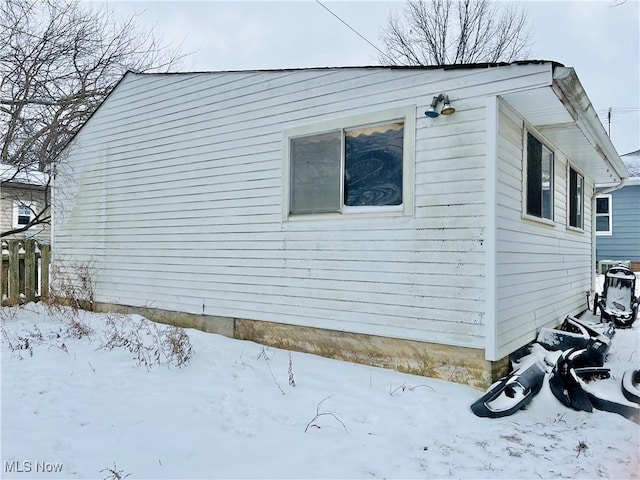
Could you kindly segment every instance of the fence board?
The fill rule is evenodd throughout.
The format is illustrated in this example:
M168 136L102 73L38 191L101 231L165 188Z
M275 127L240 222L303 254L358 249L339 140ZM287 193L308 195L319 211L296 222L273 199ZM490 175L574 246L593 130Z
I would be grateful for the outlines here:
M24 292L26 303L35 301L35 295L37 284L37 271L36 244L35 240L30 239L25 241L24 246L24 272L25 270Z
M40 247L41 257L40 262L41 266L40 275L40 295L42 300L48 299L49 295L49 288L50 254L50 245L42 244Z
M36 301L48 297L49 289L49 279L50 245L40 244L33 239L15 240L2 241L0 259L0 304L5 305L15 305L20 303Z
M4 242L0 242L0 304L4 303L5 295L7 294L8 276L8 265L5 265L5 250L8 256L8 250L5 248L9 246Z
M9 268L9 286L8 284L9 300L10 304L17 304L19 300L19 295L20 291L19 284L20 275L19 254L19 242L15 241L9 241L9 260L8 264Z

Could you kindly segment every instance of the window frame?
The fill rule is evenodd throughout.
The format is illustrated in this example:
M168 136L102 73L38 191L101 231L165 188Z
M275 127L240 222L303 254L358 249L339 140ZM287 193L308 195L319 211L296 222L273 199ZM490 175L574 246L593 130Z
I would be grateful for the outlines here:
M603 195L596 195L594 205L594 228L596 236L613 236L613 231L612 194L605 194ZM606 230L597 230L597 217L607 216L609 221L608 223L609 229L605 231ZM608 213L598 213L597 208L597 199L607 199L608 209Z
M12 220L13 228L22 228L32 222L35 216L36 206L35 204L22 202L23 201L14 201L13 206L13 216ZM29 220L25 223L20 223L20 217L27 216L19 212L21 208L28 209L29 211Z
M414 201L414 172L415 150L416 120L416 106L412 105L313 123L289 128L283 130L283 178L282 215L284 221L313 219L322 218L352 218L362 216L398 216L413 215ZM402 180L402 201L401 205L381 206L348 206L344 204L345 135L345 131L364 127L389 124L404 122L403 141ZM341 195L339 211L320 213L291 213L292 171L291 160L291 139L328 133L333 131L342 131L341 147L340 188Z
M575 168L569 163L567 166L567 228L575 231L584 232L585 214L585 176L579 169ZM572 173L576 173L577 180L581 180L580 200L581 212L579 225L572 225L573 207L574 196L572 190ZM578 186L576 183L576 189Z
M556 172L556 158L555 151L535 133L531 129L524 129L523 150L523 155L524 159L523 164L522 211L522 218L528 220L534 221L549 226L555 226L555 204L556 196L555 192L556 182L555 176ZM529 213L529 207L528 203L529 197L529 146L529 137L534 139L541 145L541 152L547 151L551 157L551 166L550 207L550 211L551 219L543 216L537 216L535 213ZM542 202L542 182L540 185L540 197ZM542 210L545 208L541 204L541 215L543 214ZM542 162L542 155L539 161Z

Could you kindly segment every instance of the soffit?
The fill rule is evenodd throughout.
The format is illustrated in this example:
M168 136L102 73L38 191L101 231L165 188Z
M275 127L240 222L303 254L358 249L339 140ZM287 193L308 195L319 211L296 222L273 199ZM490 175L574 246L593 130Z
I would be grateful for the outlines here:
M605 150L585 129L580 127L577 114L573 111L573 107L562 103L552 88L548 86L529 90L509 93L500 96L558 150L569 159L572 164L597 183L616 183L620 181L620 176L603 157L602 151Z

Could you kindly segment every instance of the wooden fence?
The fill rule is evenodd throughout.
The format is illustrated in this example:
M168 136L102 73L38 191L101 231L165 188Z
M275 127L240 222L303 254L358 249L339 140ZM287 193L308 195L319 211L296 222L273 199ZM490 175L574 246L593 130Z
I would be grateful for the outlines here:
M2 305L14 305L48 298L49 288L50 245L41 243L32 239L26 240L9 240L1 242L0 283L0 300Z

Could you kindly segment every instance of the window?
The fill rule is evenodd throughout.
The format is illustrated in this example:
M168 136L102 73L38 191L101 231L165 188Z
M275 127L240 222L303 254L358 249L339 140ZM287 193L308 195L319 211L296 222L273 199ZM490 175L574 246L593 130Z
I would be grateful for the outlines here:
M15 202L14 207L13 224L14 228L18 228L29 224L32 220L33 216L33 212L32 210L33 206L19 202Z
M596 198L596 213L595 217L596 225L596 235L601 236L608 236L612 235L612 199L611 195L604 195Z
M290 145L291 177L291 204L290 213L295 214L336 212L340 210L340 190L342 132L338 131L317 135L292 139Z
M580 229L584 229L584 177L572 168L569 168L569 226Z
M554 164L553 153L547 148L535 137L529 133L527 139L527 170L526 193L526 214L543 219L553 220Z
M305 127L285 132L288 151L288 166L289 186L287 215L367 213L376 212L402 212L407 210L410 185L410 165L415 117L415 109L411 108L328 123L318 127ZM403 116L390 116L398 113L402 112Z
M401 206L403 197L403 150L404 128L403 122L395 122L387 124L346 129L291 139L290 150L291 172L291 182L290 213L295 214L338 212L348 212L350 207L382 207Z
M402 179L404 126L402 122L390 124L349 130L345 132L345 167L344 190L344 205L353 207L362 206L402 206Z

